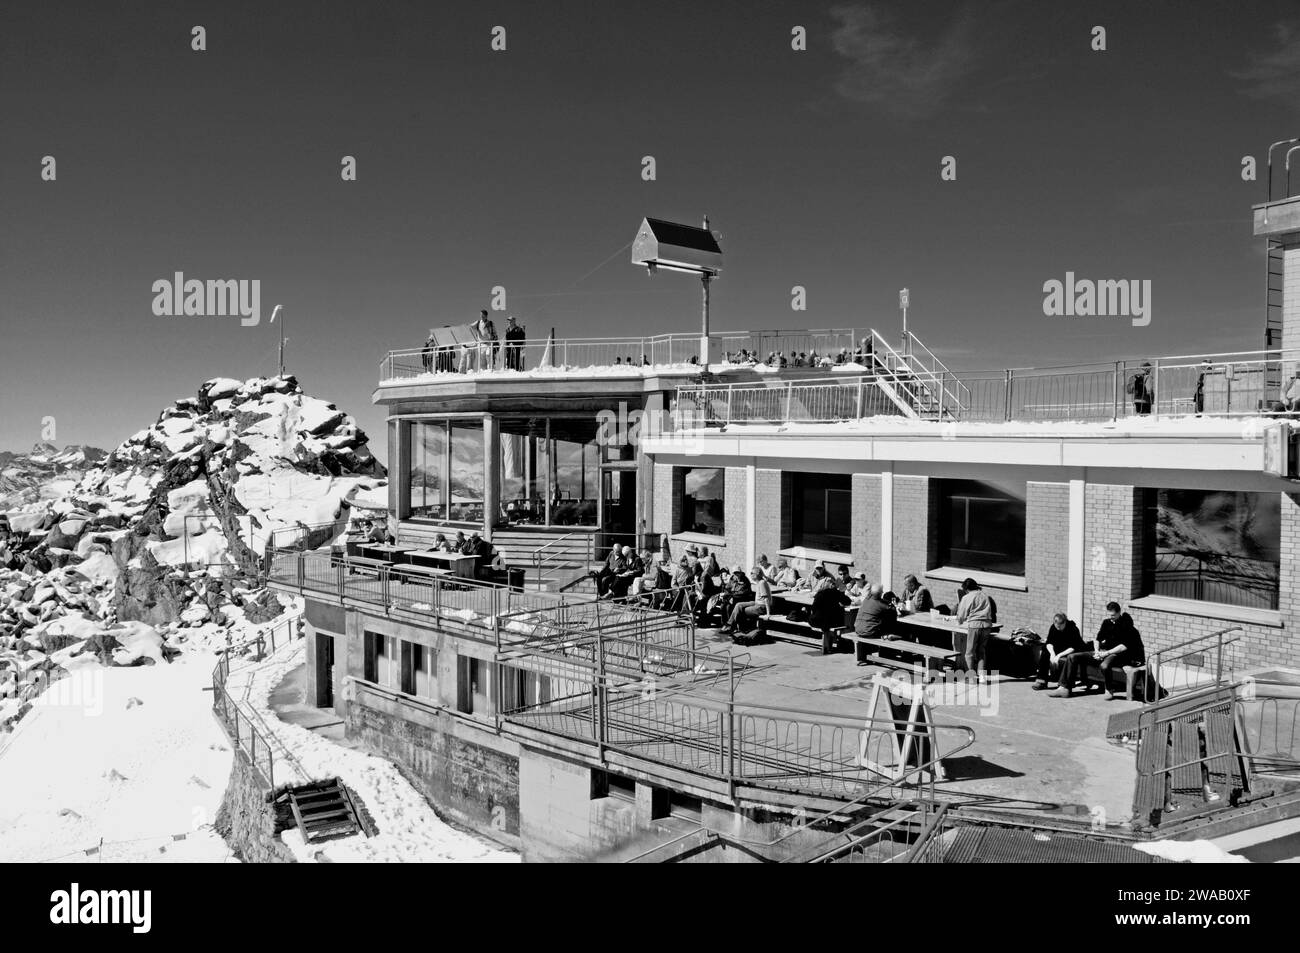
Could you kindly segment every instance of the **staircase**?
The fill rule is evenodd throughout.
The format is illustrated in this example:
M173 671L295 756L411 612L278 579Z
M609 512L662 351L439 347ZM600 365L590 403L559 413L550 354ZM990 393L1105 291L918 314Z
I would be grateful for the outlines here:
M553 591L569 591L581 585L595 559L596 534L592 531L556 531L498 529L493 532L492 542L508 565L525 568L526 584L531 588Z
M969 390L914 334L908 332L899 351L872 329L873 366L869 370L875 374L877 385L905 415L916 419L935 420L959 419L970 402Z
M314 843L355 834L363 831L350 794L336 778L291 788L286 793L290 808L306 843Z

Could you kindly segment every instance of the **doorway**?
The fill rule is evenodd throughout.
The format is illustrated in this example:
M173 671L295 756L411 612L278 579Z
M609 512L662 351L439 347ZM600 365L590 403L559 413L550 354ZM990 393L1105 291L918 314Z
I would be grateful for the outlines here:
M630 545L635 549L640 548L642 541L638 538L636 521L637 493L637 470L634 464L606 465L601 471L601 513L598 558L604 558L612 545Z
M322 708L332 708L334 704L333 678L334 674L334 636L318 632L315 637L316 687L316 706Z

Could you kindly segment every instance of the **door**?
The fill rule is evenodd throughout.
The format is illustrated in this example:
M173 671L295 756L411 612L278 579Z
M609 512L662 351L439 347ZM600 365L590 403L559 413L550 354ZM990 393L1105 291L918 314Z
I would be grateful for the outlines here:
M608 467L602 469L601 492L601 535L598 556L602 558L612 545L631 545L635 549L640 547L640 542L636 537L637 471L634 466Z
M332 708L334 704L333 684L334 670L334 638L328 634L316 633L316 706L323 708Z

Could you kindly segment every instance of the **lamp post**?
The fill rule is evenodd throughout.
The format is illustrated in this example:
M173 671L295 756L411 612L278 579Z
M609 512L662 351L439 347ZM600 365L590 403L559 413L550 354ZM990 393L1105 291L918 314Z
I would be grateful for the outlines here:
M910 296L909 289L904 288L899 291L899 305L902 312L903 340L903 354L906 356L910 354L910 341L907 328L907 312Z

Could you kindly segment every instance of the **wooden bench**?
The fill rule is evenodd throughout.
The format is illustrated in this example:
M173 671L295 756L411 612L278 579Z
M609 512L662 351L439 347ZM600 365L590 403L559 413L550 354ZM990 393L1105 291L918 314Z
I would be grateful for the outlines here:
M408 564L403 564L392 568L392 575L417 575L427 577L443 577L453 575L452 571L447 568Z
M909 669L916 668L921 663L917 661L906 661L887 657L880 653L887 652L911 656L918 660L922 660L928 670L930 661L935 661L941 664L954 664L960 656L955 651L900 639L884 639L870 638L853 635L856 659L860 663L871 661L888 667ZM867 649L876 649L874 653L868 654Z
M349 557L345 563L349 568L359 566L371 569L379 570L391 567L391 562L384 560L367 557Z
M1135 700L1134 693L1134 687L1139 677L1143 677L1143 700L1147 701L1147 694L1145 677L1147 670L1145 663L1138 665L1125 665L1121 667L1124 679L1126 698L1130 701ZM1087 683L1102 682L1101 665L1093 658L1086 666L1085 677ZM1106 683L1103 687L1108 691L1112 687ZM1115 668L1111 668L1112 674L1119 675Z
M851 630L846 626L835 627L825 631L814 627L808 622L790 621L783 613L769 613L759 617L755 634L759 636L767 635L774 631L821 641L823 655L830 654L836 641L849 634Z

